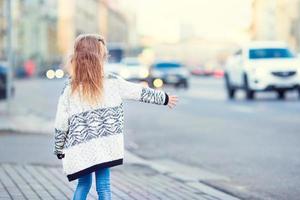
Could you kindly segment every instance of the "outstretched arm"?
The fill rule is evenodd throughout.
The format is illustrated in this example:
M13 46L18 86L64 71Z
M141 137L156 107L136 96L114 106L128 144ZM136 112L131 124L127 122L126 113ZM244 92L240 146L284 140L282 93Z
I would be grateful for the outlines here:
M178 100L177 96L169 95L163 91L157 90L147 87L142 86L142 85L130 82L118 77L118 81L120 94L122 98L122 99L129 100L135 100L147 103L162 105L167 105L171 108L173 108L176 104Z

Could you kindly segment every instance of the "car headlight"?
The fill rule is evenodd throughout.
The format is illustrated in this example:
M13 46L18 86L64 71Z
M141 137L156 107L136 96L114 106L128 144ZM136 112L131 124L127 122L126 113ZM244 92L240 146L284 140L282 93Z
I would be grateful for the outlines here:
M64 71L61 69L57 69L55 72L55 77L58 78L63 78L64 74Z
M55 78L55 71L51 69L46 72L46 76L48 79L52 79Z
M159 88L163 86L163 81L160 79L158 78L154 80L153 83L153 84L155 88Z
M147 78L149 74L148 70L146 69L141 69L139 73L142 78Z
M125 79L129 77L130 75L130 74L129 70L125 69L122 69L120 72L121 77L125 78Z

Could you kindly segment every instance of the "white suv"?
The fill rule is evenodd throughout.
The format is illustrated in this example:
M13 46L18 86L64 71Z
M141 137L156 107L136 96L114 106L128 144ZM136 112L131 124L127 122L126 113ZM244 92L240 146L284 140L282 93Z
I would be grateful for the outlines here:
M252 42L238 50L233 56L228 59L225 71L225 83L229 99L234 98L237 89L242 89L245 91L247 99L253 99L256 91L276 91L278 94L278 98L283 99L287 90L297 90L300 97L300 60L293 55L288 47L285 43L281 42L270 41L268 42Z

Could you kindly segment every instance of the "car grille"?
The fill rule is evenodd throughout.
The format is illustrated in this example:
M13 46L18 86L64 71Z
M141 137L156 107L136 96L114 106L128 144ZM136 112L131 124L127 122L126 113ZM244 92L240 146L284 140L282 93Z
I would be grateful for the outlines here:
M296 75L296 71L286 71L282 72L272 72L273 75L279 77L284 77L282 78L287 77L288 77Z

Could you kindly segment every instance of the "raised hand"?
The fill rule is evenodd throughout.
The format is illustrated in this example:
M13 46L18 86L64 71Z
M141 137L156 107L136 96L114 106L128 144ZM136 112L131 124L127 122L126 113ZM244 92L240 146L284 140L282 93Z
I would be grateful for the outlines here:
M178 97L174 95L169 95L169 99L168 104L167 104L170 109L171 107L171 109L175 107L178 101Z

